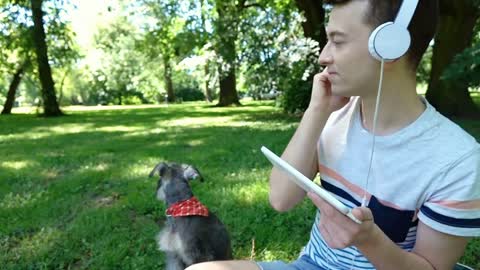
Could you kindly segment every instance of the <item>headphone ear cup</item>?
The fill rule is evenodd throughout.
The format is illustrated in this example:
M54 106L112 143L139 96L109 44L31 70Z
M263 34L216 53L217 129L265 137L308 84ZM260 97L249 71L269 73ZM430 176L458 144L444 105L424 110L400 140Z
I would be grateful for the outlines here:
M383 60L387 62L392 61L401 57L407 52L410 46L411 39L408 30L392 22L388 22L381 25L375 29L372 33L369 38L369 51L371 55L379 61Z

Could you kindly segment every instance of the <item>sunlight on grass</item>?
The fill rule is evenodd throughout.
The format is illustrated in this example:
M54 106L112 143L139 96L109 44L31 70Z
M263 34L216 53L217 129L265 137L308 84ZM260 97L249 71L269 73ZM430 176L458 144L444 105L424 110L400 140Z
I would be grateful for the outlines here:
M78 168L78 173L81 174L85 173L89 171L100 172L108 170L110 167L110 165L102 162L95 164L89 164L82 166L79 170Z
M294 123L277 123L273 122L266 125L264 120L260 120L259 121L249 120L247 121L241 117L234 115L230 116L223 116L215 117L212 122L212 117L203 117L181 118L165 122L166 121L158 121L156 124L160 126L164 126L191 127L200 127L204 126L213 127L244 127L257 128L263 130L287 130L293 128L298 124Z
M12 113L17 114L33 114L37 112L37 107L31 106L24 106L22 107L16 107L12 108Z
M95 111L116 110L135 109L156 108L163 108L167 107L167 106L163 104L160 104L156 105L112 105L104 106L100 105L96 106L72 106L62 107L62 111L63 110L67 112L76 112L91 111Z
M60 126L55 126L48 128L48 132L50 133L61 134L66 134L79 133L91 130L93 129L93 124L89 123L85 124L74 123L76 124L63 124ZM35 130L32 131L35 132Z
M61 175L61 171L57 168L50 168L46 170L43 170L40 175L42 179L47 180L53 180L57 178Z
M278 247L277 249L267 248L256 252L257 257L262 258L262 260L267 261L274 261L279 259L277 258L282 258L287 257L292 255L284 251L282 251L282 247Z
M65 106L61 108L62 111L67 112L79 112L96 111L117 110L134 109L157 108L164 108L168 106L164 104L158 104L156 105L112 105L104 106L100 105L94 106L84 106L80 105L74 106ZM38 108L34 106L24 106L22 107L15 107L12 109L12 113L19 114L33 114L37 112Z
M146 161L135 163L129 164L129 165L122 168L122 173L121 171L122 176L130 179L132 178L136 179L141 178L146 181L151 181L148 179L148 175L155 165L159 163L162 160L159 160L152 158L147 161Z
M0 203L0 208L4 208L6 209L13 208L17 208L24 207L28 205L32 205L37 201L42 198L46 196L47 193L45 191L41 191L39 192L28 192L21 194L15 194L11 192L5 195L3 199Z
M94 127L92 123L85 123L83 124L77 123L73 124L63 124L58 126L48 127L38 127L32 128L27 132L14 134L0 135L0 141L6 141L14 139L15 140L37 140L46 138L50 137L54 135L75 134L94 130Z
M26 257L33 257L39 254L46 252L54 245L56 240L60 238L62 234L59 230L52 228L46 228L42 227L39 232L36 233L32 236L21 240L19 247L15 248L15 251L21 254Z
M117 126L108 126L99 128L95 128L95 131L106 132L134 132L146 130L145 129L144 127L140 127L126 126L119 125Z
M139 129L136 131L130 131L127 133L123 134L123 137L135 137L151 135L155 135L165 133L167 132L167 129L162 128L158 128L150 129L145 128L143 129Z
M224 124L229 123L231 122L233 117L231 116L225 116L223 117L216 117L214 121L213 122L211 117L205 117L185 118L181 118L164 122L166 121L159 121L158 120L157 125L178 126L187 126L185 127L194 126L204 126L202 125L216 126L220 124Z
M95 131L100 132L131 132L144 130L144 127L136 127L123 125L109 126L104 126L99 128L94 126L92 123L85 124L81 124L75 123L77 124L64 124L60 126L52 127L48 128L48 133L61 134L74 134L78 133Z
M260 200L267 201L268 195L268 182L258 181L249 183L248 184L244 183L235 187L235 191L231 196L236 198L236 200L244 203L247 205L252 205Z
M0 165L1 166L8 169L12 169L19 170L24 169L30 166L33 166L35 162L31 161L3 161L5 162L1 162Z

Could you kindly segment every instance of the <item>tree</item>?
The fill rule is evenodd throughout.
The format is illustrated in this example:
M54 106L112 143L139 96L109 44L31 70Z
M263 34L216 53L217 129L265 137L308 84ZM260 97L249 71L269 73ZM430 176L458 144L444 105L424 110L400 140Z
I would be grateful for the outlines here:
M325 21L325 11L323 7L323 0L295 0L296 4L299 10L302 11L305 18L305 20L302 24L303 30L305 37L311 38L319 43L320 47L322 47L326 44L327 38L324 25Z
M325 20L326 14L323 5L323 1L315 0L294 0L298 9L303 15L305 19L302 23L304 37L309 38L318 44L314 44L306 40L304 47L311 49L303 53L305 60L294 64L301 72L303 66L306 71L303 75L297 71L292 73L290 81L284 81L285 91L282 101L282 107L289 112L294 112L298 110L303 111L307 108L311 97L311 92L313 77L319 69L318 57L321 49L327 42L327 38L325 30ZM304 78L296 78L301 76Z
M178 13L179 13L180 5L178 1L161 1L143 0L144 4L146 7L146 15L156 20L156 25L152 25L146 26L147 32L142 50L151 58L156 58L159 56L163 65L163 80L167 95L168 102L175 102L176 99L173 82L173 78L174 61L179 51L179 43L178 36L185 22L179 18Z
M16 1L14 4L5 2L0 2L0 12L4 15L0 17L0 23L2 26L0 33L0 46L2 49L2 54L0 58L0 68L5 71L2 73L10 73L12 78L2 113L7 114L11 113L11 108L15 102L19 86L24 77L37 76L32 63L36 62L35 49L33 38L33 29L31 15L31 8L28 1ZM51 64L56 70L67 69L79 56L79 55L73 43L73 33L64 17L58 15L65 7L66 2L62 1L56 1L54 2L49 2L47 8L47 15L45 19L46 42L49 50L49 60Z
M13 107L15 100L16 93L21 80L26 68L27 63L22 63L16 70L14 74L8 90L7 97L2 111L1 114L11 114L11 111Z
M478 6L470 0L460 1L440 0L440 20L439 29L435 39L435 43L433 48L432 65L428 89L426 95L427 100L443 114L450 117L474 117L479 115L479 110L474 103L468 91L468 83L456 80L442 80L442 75L446 69L453 61L455 56L463 51L471 45L474 33L473 29L480 15Z
M212 102L214 98L212 97L214 96L212 84L213 80L212 80L216 73L215 71L211 73L212 61L214 53L211 47L212 45L210 41L212 38L212 33L209 32L207 28L207 21L210 17L209 6L208 0L201 0L196 7L199 9L200 16L194 17L193 16L192 21L199 21L199 30L197 34L198 38L197 47L199 53L203 56L204 90L204 94L206 102ZM196 1L193 1L194 4Z
M14 24L10 19L12 17L6 16L2 21L4 28L3 35L0 36L0 47L2 47L4 52L0 60L0 64L7 73L11 73L12 69L14 72L11 81L9 85L5 103L1 114L10 114L15 102L17 91L23 76L31 67L30 63L32 43L31 42L31 29L23 25Z
M215 3L215 7L217 15L214 23L215 29L215 51L220 58L220 62L218 66L218 70L220 75L220 90L218 106L241 105L239 101L236 85L236 48L235 44L237 39L238 33L239 13L244 7L245 1L241 1L237 4L227 1L217 0Z
M54 82L52 76L51 68L49 62L45 31L44 27L42 6L43 0L30 0L31 4L32 16L34 25L33 28L33 40L35 45L35 49L38 67L39 77L42 87L42 93L44 113L45 116L59 116L63 114L59 107L55 93Z
M32 27L28 26L26 22L28 21L27 16L23 17L20 14L21 7L4 2L0 3L1 13L5 16L1 16L0 23L2 26L2 30L0 33L0 46L2 49L2 53L0 57L0 66L4 74L12 74L5 102L1 114L11 114L11 110L14 105L17 94L17 90L25 73L29 72L31 68L30 64L33 50L32 33Z
M107 104L114 103L120 105L124 104L139 103L144 101L142 93L137 90L138 86L137 83L144 67L146 62L143 56L137 49L136 45L138 37L138 32L134 25L130 22L126 16L120 15L107 25L100 27L94 37L96 48L101 52L99 56L99 62L94 66L90 67L93 79L91 86L94 92L94 103ZM128 99L136 99L135 103Z

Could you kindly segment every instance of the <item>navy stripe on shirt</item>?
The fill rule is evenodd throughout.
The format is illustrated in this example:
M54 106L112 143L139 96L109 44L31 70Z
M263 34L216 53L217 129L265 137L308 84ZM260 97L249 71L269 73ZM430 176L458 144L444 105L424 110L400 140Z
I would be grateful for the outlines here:
M342 189L335 186L322 179L321 180L321 184L324 189L338 196L351 202L357 206L360 206L361 204L360 202L356 200L348 193Z
M480 228L480 218L472 219L460 219L447 216L438 213L434 211L428 207L424 205L420 209L421 212L426 216L433 220L446 225L454 227L469 228Z

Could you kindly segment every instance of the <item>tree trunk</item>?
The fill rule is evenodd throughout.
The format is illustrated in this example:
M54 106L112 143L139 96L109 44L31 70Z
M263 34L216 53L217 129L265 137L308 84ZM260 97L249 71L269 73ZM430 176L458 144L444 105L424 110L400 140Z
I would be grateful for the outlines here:
M208 59L205 64L204 70L205 76L205 97L206 101L210 103L213 99L210 87L210 81L209 68L209 64L210 66Z
M235 68L233 65L225 76L225 74L221 74L220 81L219 85L220 85L219 103L216 106L222 107L227 106L236 105L240 106L241 104L238 98L238 94L236 88L236 81Z
M324 26L325 16L325 11L323 7L323 1L319 0L296 0L296 4L299 10L303 12L306 19L306 21L302 22L302 26L304 33L305 37L309 37L318 42L321 49L326 44L327 38Z
M228 73L226 77L220 78L220 94L219 103L215 106L220 106L241 105L238 99L238 95L236 90L236 86L235 67L232 67L230 71Z
M33 31L33 40L34 42L38 65L39 77L41 83L44 112L44 116L59 116L63 114L60 109L56 98L51 69L49 63L43 19L42 4L43 0L31 0L32 15L34 24Z
M217 0L216 7L219 17L216 23L216 32L218 40L216 46L217 53L221 58L224 64L219 67L220 80L219 87L220 85L219 103L215 106L221 106L219 107L234 105L241 105L239 101L236 85L236 74L235 76L236 68L236 51L235 44L237 37L237 24L239 9L245 8L240 4L240 6L233 5L228 1Z
M122 105L122 101L123 101L122 97L123 97L121 89L119 92L118 90L118 94L117 98L118 102L117 106L118 104L119 106Z
M479 115L479 110L476 106L471 97L466 84L458 82L441 80L441 77L444 71L453 60L455 56L470 46L472 42L474 32L473 30L479 16L479 11L471 1L462 1L440 0L440 22L433 49L432 62L432 68L426 98L439 112L449 117L475 117Z
M24 73L24 65L21 65L16 71L11 82L7 95L7 99L6 100L2 111L1 114L11 114L11 111L13 107L15 100L16 93L21 80Z
M62 79L60 83L59 92L58 103L61 104L62 104L63 96L63 89L65 81L70 70L68 69L63 75Z
M164 80L165 86L167 93L167 101L170 103L175 102L176 99L173 87L172 72L172 68L171 64L170 59L169 57L165 57L163 58L164 62Z

